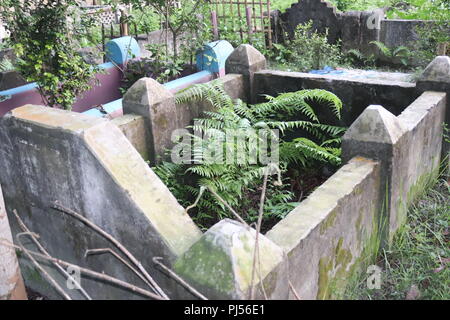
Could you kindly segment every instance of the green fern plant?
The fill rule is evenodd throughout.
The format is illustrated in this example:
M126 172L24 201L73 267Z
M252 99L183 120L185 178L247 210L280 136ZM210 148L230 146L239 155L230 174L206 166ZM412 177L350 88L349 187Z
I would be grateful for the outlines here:
M404 66L408 66L411 55L411 53L410 49L404 46L400 46L395 48L389 48L383 43L379 41L371 41L370 44L372 44L376 46L385 57L392 59L399 59L399 60Z
M190 134L193 141L193 160L191 164L183 164L163 163L154 169L157 174L185 207L194 202L198 196L201 188L209 187L215 190L226 202L244 215L247 222L253 222L257 216L256 210L260 185L264 174L265 164L251 162L249 156L231 163L206 162L202 157L204 149L221 140L219 147L225 152L243 150L248 154L255 149L254 143L247 142L231 142L222 140L227 130L233 129L248 130L249 134L261 128L280 129L281 137L274 136L279 143L280 157L279 169L282 175L292 166L306 170L319 162L335 165L340 165L340 138L345 130L344 128L321 123L312 103L328 108L337 119L341 118L342 101L332 93L321 89L304 90L281 94L276 97L266 96L266 102L254 105L248 105L239 99L233 100L225 91L219 81L213 81L208 83L196 85L176 94L176 104L207 101L214 107L213 111L204 112L205 118L196 119L190 129L198 134ZM280 186L269 183L264 211L265 218L282 218L295 206L294 195L287 183ZM225 217L230 217L229 211L211 193L205 192L197 203L194 219L201 225L206 226ZM266 130L267 134L275 134L270 130Z

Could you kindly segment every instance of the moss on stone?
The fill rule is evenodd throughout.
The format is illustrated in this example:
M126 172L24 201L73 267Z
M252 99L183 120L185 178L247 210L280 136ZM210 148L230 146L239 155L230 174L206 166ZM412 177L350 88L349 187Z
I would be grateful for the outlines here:
M328 229L333 226L334 226L337 216L337 210L333 210L328 216L320 225L320 234L323 235L327 229Z
M195 283L205 288L211 288L219 294L227 297L234 289L234 284L233 269L229 254L220 246L215 245L210 237L205 236L191 247L183 256L178 259L174 265L175 272L187 280L188 282Z

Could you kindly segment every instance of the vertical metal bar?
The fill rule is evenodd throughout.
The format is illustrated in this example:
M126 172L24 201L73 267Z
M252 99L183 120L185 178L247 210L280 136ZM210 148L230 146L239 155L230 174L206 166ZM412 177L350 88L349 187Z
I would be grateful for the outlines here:
M235 28L234 13L233 6L234 8L233 0L231 0L229 1L230 7L230 16L232 23L232 32L235 33Z
M265 28L264 24L263 7L263 0L259 0L260 14L260 16L261 30L264 43L264 45L266 45L265 36Z
M246 18L247 22L246 20L247 24L247 31L248 29L248 24L247 15L248 1L246 0L244 0L244 11ZM250 42L250 39L249 34L248 37L248 42ZM248 34L248 32L246 33Z
M218 25L219 21L217 20L217 16L219 13L219 0L216 0L214 4L215 4L216 10L215 9L216 15L217 26L218 28L220 34L220 26Z
M238 9L239 26L239 30L241 42L243 42L243 37L242 22L241 7L241 3L240 1L242 0L235 0L237 1Z
M257 16L256 5L255 0L252 0L252 10L253 18L254 22L253 20L253 25L254 31L257 31Z
M110 27L110 39L113 39L114 37L114 32L113 25L111 22Z
M105 52L105 28L103 23L101 23L101 27L102 43L102 52ZM106 62L106 55L103 55L103 62Z
M272 32L270 14L271 7L270 6L270 0L267 0L268 17L269 21L268 26L268 35L269 47L271 50L272 46Z
M252 42L252 16L251 18L252 12L252 8L248 6L246 8L246 18L248 30L248 40L251 45Z
M214 40L218 40L219 38L218 24L217 19L217 15L216 11L211 11L211 19L213 30L213 34Z

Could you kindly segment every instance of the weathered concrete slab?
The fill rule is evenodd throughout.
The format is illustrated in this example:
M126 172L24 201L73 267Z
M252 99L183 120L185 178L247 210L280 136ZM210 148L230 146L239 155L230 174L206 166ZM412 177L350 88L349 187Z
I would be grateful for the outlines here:
M0 182L3 187L6 206L9 214L16 208L30 229L41 236L41 241L52 255L111 275L138 285L145 286L129 269L109 255L84 257L86 249L111 247L111 245L94 232L70 217L65 216L51 208L54 201L58 200L60 204L82 214L111 234L128 247L160 285L171 294L174 283L153 266L152 258L160 255L168 265L200 238L201 233L170 192L149 167L118 128L108 121L77 113L38 106L28 105L14 110L0 119ZM110 299L114 298L131 299L139 297L133 293L84 277L81 285L96 299ZM41 289L46 282L21 258L21 265L25 280L32 289ZM19 230L10 217L14 234ZM49 296L56 297L49 291Z
M210 299L249 299L252 276L256 231L233 220L224 219L212 227L186 252L177 260L174 266L176 272ZM287 264L283 262L283 251L261 234L258 239L260 255L260 269L255 278L255 287L256 297L263 299L260 278L269 299L284 299L288 297Z
M441 161L443 134L443 127L445 120L446 105L448 97L442 92L430 92L428 91L424 93L403 112L397 117L407 129L407 131L403 138L403 146L398 160L399 166L396 168L398 172L397 176L393 178L395 182L394 187L399 189L399 195L393 198L392 206L398 208L397 217L398 224L391 223L391 235L406 221L406 215L408 207L424 192L429 185L429 182L434 180L438 175Z
M132 114L128 114L123 116L115 118L110 121L113 123L121 130L124 135L140 154L144 160L149 160L149 153L147 144L145 139L146 137L146 130L145 119L143 116Z
M287 253L289 262L289 279L301 299L326 299L337 297L352 274L361 267L369 256L374 253L378 227L377 223L380 210L380 195L379 191L380 179L379 166L377 162L362 158L355 158L339 170L313 193L267 233L267 237L282 248Z

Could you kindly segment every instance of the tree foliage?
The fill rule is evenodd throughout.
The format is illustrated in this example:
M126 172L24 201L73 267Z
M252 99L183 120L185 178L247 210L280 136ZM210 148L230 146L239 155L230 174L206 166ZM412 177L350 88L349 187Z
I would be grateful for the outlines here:
M0 15L11 33L10 42L18 58L16 69L30 82L36 82L40 93L45 103L51 107L59 107L70 110L79 95L91 88L94 83L93 78L98 69L87 64L77 52L77 41L82 35L85 28L88 23L79 12L80 3L76 0L3 0Z

